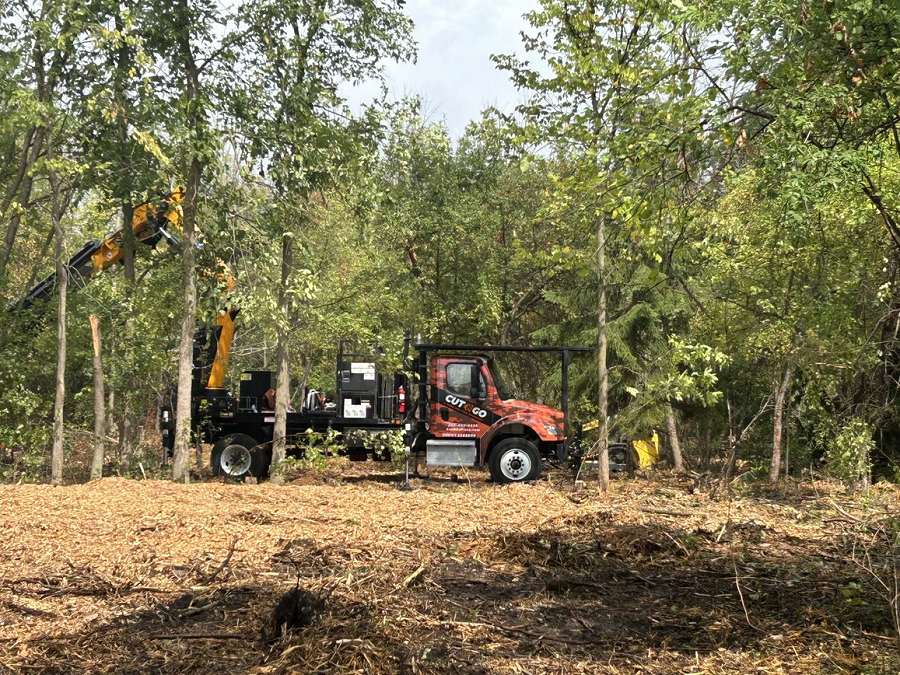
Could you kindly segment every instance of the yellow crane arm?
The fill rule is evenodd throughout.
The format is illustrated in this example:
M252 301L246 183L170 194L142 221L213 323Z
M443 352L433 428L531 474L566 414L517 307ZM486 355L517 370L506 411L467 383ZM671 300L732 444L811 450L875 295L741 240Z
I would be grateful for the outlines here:
M217 317L216 326L217 342L215 355L206 388L213 389L224 388L225 377L235 330L235 320L238 310L233 304L228 304ZM226 286L226 293L232 291L235 285L233 277L224 264L220 261L222 268L218 275L225 278Z
M177 187L157 204L147 202L134 208L132 223L132 230L138 242L153 245L166 235L171 236L169 228L180 232L182 215L181 205L185 196L185 188ZM122 246L124 231L120 229L105 238L91 257L95 271L103 271L121 261L124 254Z

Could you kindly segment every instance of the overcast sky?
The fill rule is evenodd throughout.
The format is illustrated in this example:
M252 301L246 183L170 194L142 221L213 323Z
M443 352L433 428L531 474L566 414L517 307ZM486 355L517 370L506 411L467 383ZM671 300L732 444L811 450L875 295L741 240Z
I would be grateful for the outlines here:
M388 64L386 68L387 84L393 97L399 99L406 95L419 95L424 99L426 111L432 120L445 120L451 135L458 139L468 122L479 118L481 110L492 105L510 113L522 97L510 82L507 74L497 70L490 58L490 54L524 53L519 32L528 27L521 15L537 7L537 0L407 0L404 10L415 22L415 37L419 47L417 64ZM347 94L354 105L372 98L375 87L362 86Z

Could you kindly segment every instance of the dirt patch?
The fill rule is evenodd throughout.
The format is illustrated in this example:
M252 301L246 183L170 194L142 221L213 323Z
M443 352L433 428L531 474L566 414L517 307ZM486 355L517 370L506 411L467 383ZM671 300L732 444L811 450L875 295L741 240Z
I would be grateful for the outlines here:
M359 465L330 484L276 486L210 483L185 486L162 482L112 479L66 488L21 485L0 487L0 670L60 672L556 672L897 672L898 662L888 607L852 558L854 541L847 532L871 515L900 512L896 491L881 489L860 500L829 484L715 501L675 479L621 481L602 499L592 489L575 492L562 474L533 485L497 487L476 471L454 480L447 472L414 481L414 492L396 490L403 478L395 469Z

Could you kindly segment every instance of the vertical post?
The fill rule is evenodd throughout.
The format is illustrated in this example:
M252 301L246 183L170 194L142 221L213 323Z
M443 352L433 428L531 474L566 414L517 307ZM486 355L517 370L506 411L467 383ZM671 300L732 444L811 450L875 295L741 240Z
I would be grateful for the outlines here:
M568 391L569 382L568 377L568 372L570 361L570 353L568 349L563 349L562 354L561 400L564 424L564 456L568 457L570 434L569 416L568 412L569 408Z
M342 390L342 367L344 359L344 347L345 339L339 339L339 344L336 368L336 389L335 389L338 399L338 409L343 416L343 404L341 392Z
M411 448L408 446L406 450L405 457L405 479L403 485L401 485L399 489L402 491L409 491L413 490L413 489L409 481L409 461L411 452Z
M424 350L420 350L419 355L418 369L419 383L419 422L427 422L428 418L427 381L427 354Z

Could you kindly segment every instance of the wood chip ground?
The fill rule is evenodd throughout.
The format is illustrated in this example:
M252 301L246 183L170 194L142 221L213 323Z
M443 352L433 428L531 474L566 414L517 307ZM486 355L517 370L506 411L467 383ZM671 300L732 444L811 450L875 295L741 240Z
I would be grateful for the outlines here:
M601 498L591 486L576 490L565 474L530 485L494 487L481 472L453 482L445 472L414 482L415 491L401 492L396 471L368 464L335 470L287 486L129 481L114 478L59 488L42 485L0 486L0 672L217 673L348 672L373 673L743 673L898 672L900 665L889 607L855 559L862 541L852 530L869 517L892 517L900 508L895 488L876 488L866 497L849 496L839 487L823 483L720 499L693 493L689 481L672 477L615 481L611 495ZM297 629L277 628L273 613L280 600L298 585L317 604Z

